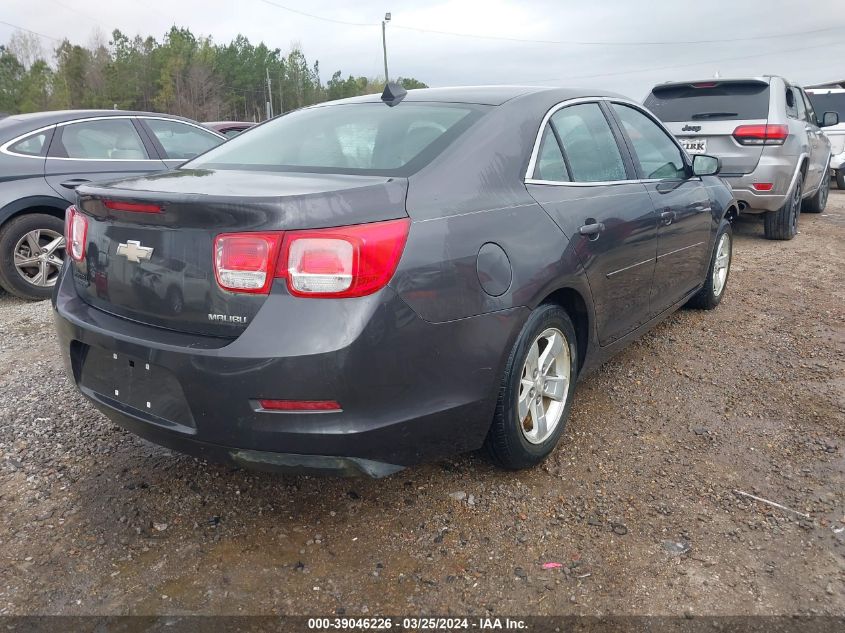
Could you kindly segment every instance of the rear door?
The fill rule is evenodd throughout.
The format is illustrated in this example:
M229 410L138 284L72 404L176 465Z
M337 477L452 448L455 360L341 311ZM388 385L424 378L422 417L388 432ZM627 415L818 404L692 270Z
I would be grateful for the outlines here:
M663 84L654 88L643 104L660 119L686 150L689 154L704 153L719 157L722 162L722 175L728 176L747 174L754 171L762 154L763 147L759 145L742 145L733 138L734 130L741 125L763 125L767 123L770 103L770 87L768 81L752 79L748 80L717 80L702 82Z
M179 120L153 117L140 117L139 120L149 138L168 167L173 168L219 144L226 140L223 136L198 125Z
M151 147L145 144L132 118L128 116L117 116L80 120L58 125L54 133L45 162L45 177L49 185L70 203L76 200L75 188L83 183L110 180L166 169L165 164L151 153Z
M650 307L651 315L656 315L679 301L701 285L710 255L710 239L712 227L711 206L709 196L699 177L693 177L683 153L675 141L647 113L631 104L614 102L611 107L631 151L638 174L648 191L658 216L657 253Z
M650 291L653 277L657 238L657 220L653 205L645 186L637 180L629 155L623 150L624 142L611 126L603 109L598 102L591 101L562 106L549 117L532 160L526 185L530 193L546 210L572 243L585 270L595 305L596 329L601 345L607 345L629 333L648 319Z

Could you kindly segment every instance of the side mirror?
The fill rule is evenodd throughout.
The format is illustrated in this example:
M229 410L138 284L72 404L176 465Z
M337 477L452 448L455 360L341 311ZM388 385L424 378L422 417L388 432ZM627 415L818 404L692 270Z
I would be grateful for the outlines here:
M820 122L820 127L828 127L836 125L839 123L839 116L837 112L829 111L824 112L821 123Z
M694 176L709 176L718 174L721 169L721 162L719 158L704 154L693 154L692 171Z

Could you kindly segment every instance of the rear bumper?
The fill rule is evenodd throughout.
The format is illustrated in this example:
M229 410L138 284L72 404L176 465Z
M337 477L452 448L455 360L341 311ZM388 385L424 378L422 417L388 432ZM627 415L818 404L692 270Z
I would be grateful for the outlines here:
M142 325L93 308L78 298L69 275L63 273L54 295L55 319L62 352L72 378L84 395L117 424L154 442L195 455L261 469L383 476L403 467L480 447L490 426L504 358L528 311L512 310L434 325L420 318L389 288L369 297L350 300L313 300L290 297L282 287L275 288L249 327L235 340L218 339ZM127 404L104 388L93 389L82 376L97 375L100 384L114 374L108 363L114 354L116 363L128 358L151 364L179 382L177 391L191 413L178 422ZM308 413L268 412L254 406L260 398L299 400L337 400L342 412ZM108 358L91 367L89 358ZM153 393L143 399L162 399L162 393ZM90 349L105 350L109 354L90 354Z
M764 151L755 170L749 174L737 175L723 175L730 185L737 200L742 207L741 213L760 213L779 210L784 204L797 169L797 157L768 154ZM753 183L772 183L772 189L767 192L755 191Z

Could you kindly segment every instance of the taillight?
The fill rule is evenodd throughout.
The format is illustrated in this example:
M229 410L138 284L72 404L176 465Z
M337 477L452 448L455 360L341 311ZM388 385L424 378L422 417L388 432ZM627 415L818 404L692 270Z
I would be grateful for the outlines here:
M384 287L394 274L405 245L410 225L409 218L383 222L317 230L292 231L286 233L276 272L277 277L286 277L289 291L296 296L322 298L360 297L371 294Z
M222 234L217 236L214 243L214 268L218 283L223 289L235 292L252 293L268 293L272 282L274 265L278 254L282 236L280 231L270 233L248 233Z
M410 225L410 219L390 221L333 228L282 232L225 234L217 235L214 245L214 266L218 284L227 291L268 294L274 278L285 278L290 294L301 297L324 298L359 297L371 294L382 288L393 276L404 248Z
M66 252L74 261L82 261L85 256L86 241L87 237L88 221L87 217L79 212L75 205L71 205L66 209L65 228Z
M789 133L788 126L781 124L763 124L761 125L743 125L736 128L733 133L733 137L741 144L746 145L783 145Z

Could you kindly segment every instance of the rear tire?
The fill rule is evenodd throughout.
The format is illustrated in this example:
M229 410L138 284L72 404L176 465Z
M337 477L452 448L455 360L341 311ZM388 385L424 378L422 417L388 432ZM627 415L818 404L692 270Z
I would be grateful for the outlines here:
M688 307L707 310L713 309L719 305L725 293L729 276L732 257L732 227L728 221L723 220L716 238L707 277L703 286L687 303Z
M803 174L799 172L796 182L785 203L779 210L767 212L764 216L764 233L766 238L772 240L792 240L798 232L798 219L800 215L803 189Z
M65 256L64 240L49 254L36 249L35 241L39 247L48 246L64 234L64 222L54 216L41 213L29 213L14 218L6 223L0 232L0 283L7 292L27 300L41 300L50 298ZM21 266L21 261L27 259L33 259L32 266Z
M825 174L822 178L822 181L816 193L810 198L804 201L802 210L811 213L820 213L824 211L828 200L830 185L830 170L825 168Z
M534 310L523 327L509 356L498 396L493 422L486 438L484 448L491 461L504 469L517 470L534 466L544 460L556 446L564 430L570 411L578 368L577 339L573 325L566 311L556 305L544 304ZM545 397L556 388L560 388L554 397ZM539 375L533 375L532 366L538 368ZM532 365L532 358L539 359ZM521 411L528 411L522 418ZM548 370L542 370L548 362Z
M837 186L839 190L845 190L845 168L841 168L843 169L836 170L835 175Z

